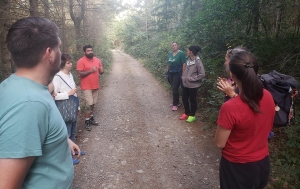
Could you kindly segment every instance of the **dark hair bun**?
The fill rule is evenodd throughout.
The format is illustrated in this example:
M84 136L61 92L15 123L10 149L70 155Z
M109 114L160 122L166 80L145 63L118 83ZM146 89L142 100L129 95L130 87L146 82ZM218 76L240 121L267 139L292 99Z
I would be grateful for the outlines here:
M198 52L202 51L201 50L201 47L197 45L192 45L194 46L191 46L188 48L191 52L192 50L193 55L195 55L196 56Z
M197 45L194 46L197 53L201 51L201 47Z

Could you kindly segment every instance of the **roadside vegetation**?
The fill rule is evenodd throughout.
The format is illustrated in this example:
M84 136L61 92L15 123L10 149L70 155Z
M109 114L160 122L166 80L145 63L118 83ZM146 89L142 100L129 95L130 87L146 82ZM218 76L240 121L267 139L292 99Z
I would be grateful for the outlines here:
M5 45L7 30L14 21L21 18L31 16L42 16L50 19L57 23L61 31L60 36L62 42L61 51L73 55L74 69L77 61L83 55L82 48L83 44L91 44L94 48L94 54L101 59L105 69L104 79L111 66L112 58L111 48L120 48L141 61L164 85L168 86L165 79L166 60L172 42L176 41L184 52L191 45L198 45L202 47L200 55L206 70L206 76L202 81L198 96L199 108L207 125L213 125L204 129L215 129L214 125L217 118L219 108L223 102L223 94L216 89L216 80L218 76L228 77L223 65L226 51L237 46L245 46L255 54L259 59L260 68L259 73L264 74L274 70L294 77L300 82L300 5L298 0L154 0L148 1L136 0L134 4L125 3L135 1L109 0L96 0L92 1L84 0L42 0L24 0L20 1L0 0L0 83L16 70ZM270 141L270 152L272 163L272 169L270 183L268 188L275 189L293 189L300 188L300 123L300 94L295 98L296 108L296 119L290 127L274 128L275 136ZM73 69L73 76L77 75ZM74 79L78 82L78 77Z
M281 0L273 1L245 0L238 1L226 0L196 0L188 1L178 0L174 1L164 0L140 3L136 4L127 15L120 20L115 22L112 28L114 36L114 44L121 46L123 50L143 62L150 71L167 86L165 78L166 60L172 41L178 42L180 49L185 52L188 46L196 44L202 46L202 51L200 55L206 70L206 77L202 81L198 96L199 108L207 123L215 123L219 109L223 101L223 94L216 89L216 80L218 76L228 77L224 70L224 57L227 50L236 46L244 46L251 50L259 59L260 67L259 73L264 74L274 70L294 77L300 82L300 66L299 62L300 52L300 35L299 30L300 22L299 18L300 6L297 1L285 1ZM268 188L300 188L300 182L300 114L298 114L300 100L298 95L296 99L296 118L290 127L274 128L275 137L270 140L270 153L272 164L272 169L270 183ZM213 125L210 129L214 129Z

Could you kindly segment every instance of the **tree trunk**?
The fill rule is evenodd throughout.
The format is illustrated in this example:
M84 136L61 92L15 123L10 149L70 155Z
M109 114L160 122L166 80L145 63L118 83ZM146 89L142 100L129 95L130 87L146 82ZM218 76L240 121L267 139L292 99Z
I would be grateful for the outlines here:
M252 19L248 24L247 22L246 31L247 36L250 32L252 27Z
M257 0L254 2L254 6L252 11L253 17L253 23L252 30L254 35L256 35L258 33L259 27L259 20L260 16L259 7L259 0Z
M280 5L277 9L276 16L275 31L275 37L278 37L279 35L281 24L281 19L282 9Z
M9 11L11 11L8 9L10 2L10 0L0 0L0 7L4 9L1 11L0 12L0 17L3 19L0 19L0 82L8 77L13 71L13 64L11 60L10 54L8 50L5 42L8 29L10 26L10 22L11 22L9 17L10 17Z
M30 4L30 8L29 13L30 11L30 16L39 16L38 11L38 0L29 0Z
M169 4L169 0L165 0L164 2L163 9L163 15L164 13L162 20L163 18L164 23L163 21L164 26L162 27L166 30L164 31L169 31L169 25L168 12Z
M66 21L65 15L64 4L65 3L61 2L61 15L62 13L61 20L61 32L62 48L61 46L62 52L66 52L66 47L68 46L66 34L65 29L66 31L66 26L65 19Z
M45 17L49 19L50 18L49 5L49 0L43 0L44 4L44 13Z
M260 15L260 17L261 23L263 28L264 28L266 38L268 39L269 38L268 31L268 30L264 22L264 21Z
M81 48L82 44L80 43L81 35L81 29L80 25L82 20L83 20L85 13L85 8L86 0L82 0L80 5L80 11L79 16L76 17L74 13L74 5L73 0L69 0L69 6L70 16L73 22L74 22L76 39L76 48L77 52L79 52Z
M149 37L148 34L149 36L148 31L148 24L149 20L148 22L149 16L149 7L147 6L151 3L149 1L145 1L145 7L146 21L145 25L146 37L146 41L149 41Z

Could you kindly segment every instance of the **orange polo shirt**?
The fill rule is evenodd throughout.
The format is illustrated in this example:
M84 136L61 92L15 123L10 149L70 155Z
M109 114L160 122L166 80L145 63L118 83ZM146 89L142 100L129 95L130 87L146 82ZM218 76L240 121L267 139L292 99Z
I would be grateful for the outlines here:
M80 58L77 63L77 70L85 72L91 70L93 66L98 68L97 71L94 72L85 77L80 77L80 85L82 90L90 90L99 89L100 87L99 80L100 82L99 72L99 68L102 67L102 63L101 62L98 58L94 57L92 59L88 59L88 58L84 56L85 57Z

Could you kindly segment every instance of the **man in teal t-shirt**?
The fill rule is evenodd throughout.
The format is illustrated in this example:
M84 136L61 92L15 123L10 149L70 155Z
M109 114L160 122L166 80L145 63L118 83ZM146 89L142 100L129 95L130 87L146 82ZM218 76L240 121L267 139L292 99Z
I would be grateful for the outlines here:
M173 42L172 45L172 51L169 53L168 58L167 71L168 75L168 79L170 84L172 88L173 101L172 104L172 110L175 111L178 109L179 101L179 88L181 80L182 71L185 69L186 63L186 57L185 53L180 50L179 50L177 42Z
M61 43L58 36L59 30L55 23L45 18L33 17L20 19L12 25L7 34L7 45L17 68L16 73L12 75L0 84L0 188L60 189L71 189L74 175L74 170L70 150L74 153L74 149L80 151L79 147L68 139L66 127L64 122L47 88L48 83L60 67L60 59L61 53L59 48Z

